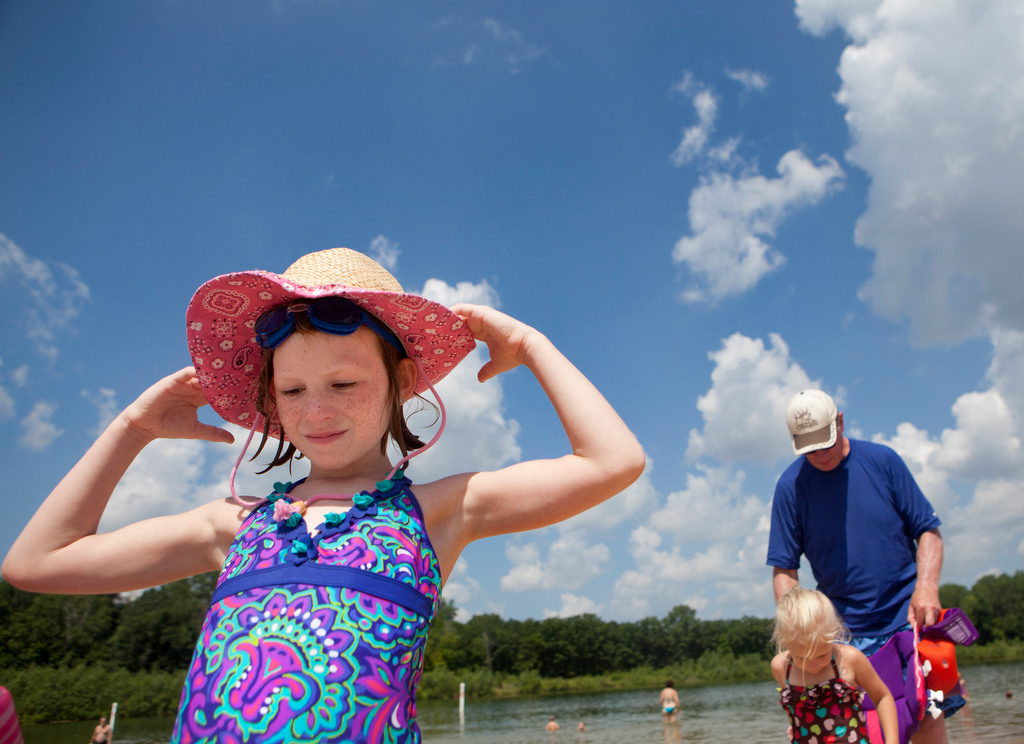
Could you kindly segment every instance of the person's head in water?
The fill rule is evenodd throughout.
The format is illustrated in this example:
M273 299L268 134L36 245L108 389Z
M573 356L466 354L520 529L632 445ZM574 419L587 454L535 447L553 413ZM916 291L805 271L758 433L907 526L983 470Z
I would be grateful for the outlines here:
M670 680L666 680L665 685L666 688L674 688L674 684L673 680L669 679Z
M829 663L832 656L832 643L847 641L850 635L830 600L821 592L804 588L797 585L779 599L774 626L773 639L779 652L788 651L794 663L806 672L816 674Z

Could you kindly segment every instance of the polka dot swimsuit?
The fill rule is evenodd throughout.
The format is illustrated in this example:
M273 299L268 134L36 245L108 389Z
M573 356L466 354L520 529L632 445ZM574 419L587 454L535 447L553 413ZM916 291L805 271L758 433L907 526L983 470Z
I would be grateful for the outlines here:
M789 715L793 729L793 741L799 744L832 744L842 742L853 744L868 744L868 732L859 691L841 679L833 656L831 663L835 674L834 679L809 687L791 686L789 679L792 661L787 666L785 687L781 689L780 703Z

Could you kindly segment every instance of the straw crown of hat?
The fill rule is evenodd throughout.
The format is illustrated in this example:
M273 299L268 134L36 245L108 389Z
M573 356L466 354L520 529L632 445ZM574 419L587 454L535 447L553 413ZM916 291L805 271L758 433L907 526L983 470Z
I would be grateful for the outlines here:
M249 428L255 420L255 400L264 352L253 329L258 318L270 308L299 300L333 296L345 297L376 317L395 334L421 373L415 392L422 392L442 379L476 347L465 322L438 302L404 292L400 284L389 272L364 254L341 247L304 255L280 275L263 271L245 271L219 276L203 284L194 295L186 313L189 348L202 390L214 410L225 420ZM279 436L276 424L271 423L271 436Z
M385 269L376 262L359 252L345 248L334 248L305 255L293 263L281 276L308 287L339 285L399 293L404 291L398 281Z

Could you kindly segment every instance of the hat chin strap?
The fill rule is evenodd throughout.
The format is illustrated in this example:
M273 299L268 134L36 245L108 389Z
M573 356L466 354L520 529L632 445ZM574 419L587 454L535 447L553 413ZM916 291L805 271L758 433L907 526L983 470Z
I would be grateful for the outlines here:
M387 476L386 480L391 480L399 470L413 458L427 451L437 442L444 431L446 424L446 410L443 402L429 379L423 372L417 361L413 360L419 375L426 383L438 404L441 412L441 421L439 429L426 445L405 455L391 470ZM244 446L235 463L230 475L229 484L231 495L235 502L245 508L257 508L269 499L237 494L234 483L237 472L256 431L266 419L262 414L258 413L250 430ZM339 495L319 494L305 500L307 504L327 498L337 498ZM243 499L253 499L248 501Z

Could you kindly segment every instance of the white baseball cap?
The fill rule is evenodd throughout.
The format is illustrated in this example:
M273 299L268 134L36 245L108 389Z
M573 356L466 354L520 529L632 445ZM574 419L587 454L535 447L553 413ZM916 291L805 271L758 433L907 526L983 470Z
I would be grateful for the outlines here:
M799 392L788 403L786 413L787 425L792 436L794 452L799 455L813 451L833 447L837 438L837 408L831 396L819 390L812 389Z

